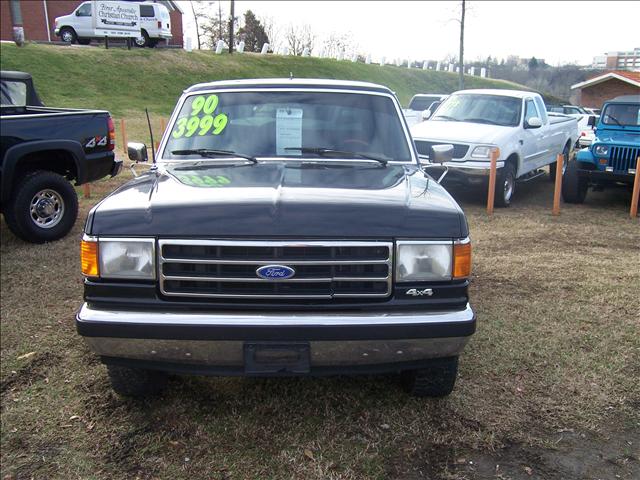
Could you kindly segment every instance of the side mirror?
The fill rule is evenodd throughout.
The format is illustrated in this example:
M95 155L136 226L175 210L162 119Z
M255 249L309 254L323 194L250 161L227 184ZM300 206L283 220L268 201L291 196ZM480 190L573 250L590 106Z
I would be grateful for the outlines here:
M452 161L453 157L454 150L454 146L450 144L442 144L438 145L434 145L431 147L430 162L433 163L440 163L440 164Z
M587 124L589 125L587 126L594 127L596 124L596 117L592 115L590 116L589 116Z
M538 128L542 126L542 122L540 118L538 117L531 117L526 123L525 128Z
M130 142L127 145L128 155L129 159L137 163L143 163L148 161L148 157L147 148L144 143Z
M430 109L428 109L422 111L422 120L425 121L427 120L431 117L432 113Z

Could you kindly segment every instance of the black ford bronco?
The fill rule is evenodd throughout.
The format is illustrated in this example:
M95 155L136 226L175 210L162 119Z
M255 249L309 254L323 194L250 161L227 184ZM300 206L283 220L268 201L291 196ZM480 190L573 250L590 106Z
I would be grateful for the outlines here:
M255 376L395 372L402 374L409 391L418 396L443 396L453 391L459 355L475 329L476 319L467 297L472 255L466 218L454 199L429 174L445 167L420 162L394 93L381 85L346 81L273 79L215 82L187 88L177 104L150 171L125 184L94 207L88 217L81 249L85 302L76 315L77 330L107 366L114 390L127 396L156 393L165 385L167 373ZM454 147L438 144L430 156L431 162L449 161ZM129 157L136 162L148 160L144 144L129 144Z

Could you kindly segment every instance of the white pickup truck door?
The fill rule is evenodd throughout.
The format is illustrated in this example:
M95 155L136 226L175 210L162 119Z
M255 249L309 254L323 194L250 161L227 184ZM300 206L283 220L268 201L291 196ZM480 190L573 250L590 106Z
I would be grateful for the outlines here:
M549 124L544 124L538 128L525 128L529 118L536 117L543 121L543 118L538 111L533 99L527 98L524 102L525 111L522 128L522 141L523 167L522 171L518 172L518 176L536 169L549 163L548 161L550 144L549 129Z

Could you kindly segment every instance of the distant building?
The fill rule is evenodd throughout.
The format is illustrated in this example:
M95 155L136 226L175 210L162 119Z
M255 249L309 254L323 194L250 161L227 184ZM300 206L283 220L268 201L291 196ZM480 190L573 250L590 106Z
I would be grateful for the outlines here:
M20 4L26 41L59 41L60 39L54 35L55 21L56 17L67 15L71 13L83 2L76 0L20 0ZM182 18L183 12L176 1L158 1L154 2L162 4L170 11L171 29L173 38L169 41L169 45L183 46L183 29ZM9 1L0 0L0 40L13 40L12 24Z
M619 96L626 95L636 95L640 94L640 72L618 71L610 71L599 75L580 83L571 86L571 90L574 92L571 99L573 103L591 108L601 108L604 102Z
M594 57L592 65L592 68L600 70L615 70L640 71L640 48L634 48L634 51L629 51L609 52L604 55Z

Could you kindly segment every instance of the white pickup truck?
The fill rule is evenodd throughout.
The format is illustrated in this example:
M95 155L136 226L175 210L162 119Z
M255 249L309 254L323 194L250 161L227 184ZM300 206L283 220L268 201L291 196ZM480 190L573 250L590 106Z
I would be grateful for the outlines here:
M424 120L425 112L430 109L432 115L437 107L449 95L441 94L415 94L412 98L407 108L402 110L404 116L409 126L422 122Z
M548 116L541 96L533 92L510 90L487 90L464 90L453 93L440 105L435 114L426 121L412 126L411 131L419 156L429 158L432 146L436 144L450 144L454 145L453 160L445 164L449 169L446 183L484 184L489 175L491 150L498 147L501 154L498 158L495 201L497 206L506 207L510 205L515 191L516 181L526 181L543 174L541 168L549 165L551 177L555 179L556 155L562 153L568 157L578 135L576 118L560 115Z

